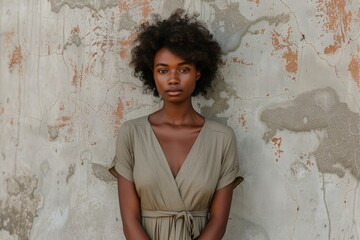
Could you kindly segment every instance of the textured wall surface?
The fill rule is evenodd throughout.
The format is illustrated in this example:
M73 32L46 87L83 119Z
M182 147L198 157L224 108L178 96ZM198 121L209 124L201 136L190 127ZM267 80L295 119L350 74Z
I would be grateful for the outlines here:
M257 240L320 239L339 239L360 240L360 39L360 1L340 0L181 0L177 1L163 0L0 0L0 239L9 240L44 239L122 239L122 233L115 180L107 171L113 160L116 135L122 122L151 112L161 107L159 100L149 95L144 95L140 81L133 78L128 63L130 49L135 36L134 28L140 23L151 18L151 13L159 13L166 17L175 8L182 7L192 12L198 12L223 48L225 63L211 97L194 99L195 107L206 116L228 124L236 131L240 155L241 173L246 180L235 190L231 215L225 239Z

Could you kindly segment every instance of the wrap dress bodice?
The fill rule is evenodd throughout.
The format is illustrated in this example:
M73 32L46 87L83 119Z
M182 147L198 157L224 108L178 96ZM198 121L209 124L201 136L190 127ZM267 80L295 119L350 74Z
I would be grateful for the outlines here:
M233 182L238 175L238 163L235 138L232 128L207 119L204 124L175 178L172 173L164 153L148 120L148 115L140 118L128 121L122 124L116 143L115 169L121 176L134 183L138 195L140 199L142 224L149 237L153 240L188 240L196 238L206 226L208 219L208 213L212 198L215 192Z

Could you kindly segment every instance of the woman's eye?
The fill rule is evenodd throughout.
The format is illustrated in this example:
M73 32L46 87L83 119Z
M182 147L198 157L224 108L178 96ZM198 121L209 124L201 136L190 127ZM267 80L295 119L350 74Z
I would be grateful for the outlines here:
M167 70L165 69L158 69L158 73L162 74L166 74L167 72Z
M179 72L184 73L186 73L190 71L190 69L188 68L183 68L179 69Z

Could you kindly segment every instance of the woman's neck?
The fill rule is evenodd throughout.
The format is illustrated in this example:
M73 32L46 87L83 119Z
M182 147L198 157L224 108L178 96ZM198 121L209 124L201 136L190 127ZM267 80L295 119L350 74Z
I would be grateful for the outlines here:
M197 122L202 121L203 121L203 117L198 113L196 112L191 103L190 104L176 105L169 103L164 103L163 107L157 112L153 115L155 115L154 117L158 120L155 122L160 122L165 123L176 126L185 125L192 125Z

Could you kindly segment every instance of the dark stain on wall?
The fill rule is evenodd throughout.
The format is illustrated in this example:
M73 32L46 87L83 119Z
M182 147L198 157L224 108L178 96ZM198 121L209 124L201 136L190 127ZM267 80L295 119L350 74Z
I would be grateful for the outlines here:
M68 172L68 174L66 178L66 183L68 183L71 177L74 175L75 171L75 164L71 164L69 167Z
M264 139L267 143L272 139L278 130L287 130L295 132L309 132L319 129L326 130L326 136L320 139L320 144L314 153L319 171L325 173L335 174L340 177L344 176L346 170L349 170L354 177L360 180L360 118L359 114L351 111L345 102L340 102L339 98L333 88L329 88L316 89L312 91L301 94L292 101L283 103L278 107L264 110L261 115L261 119L270 130L264 134Z
M37 215L37 211L41 204L42 200L42 196L34 194L38 181L36 177L32 176L20 176L16 177L11 177L6 179L7 191L8 196L5 200L0 200L0 231L7 231L11 235L16 236L20 240L25 240L29 239L31 230L33 223L34 219Z
M109 168L99 164L93 163L92 164L93 175L100 180L108 183L113 182L115 182L117 179L109 172Z

